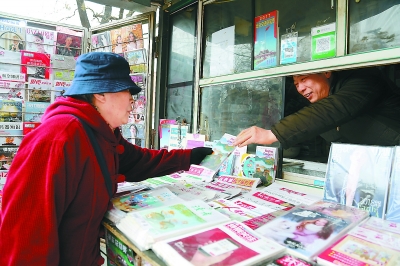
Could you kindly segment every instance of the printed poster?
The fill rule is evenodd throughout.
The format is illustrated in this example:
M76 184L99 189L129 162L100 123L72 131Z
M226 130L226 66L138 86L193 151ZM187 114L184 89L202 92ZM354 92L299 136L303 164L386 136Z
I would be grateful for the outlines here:
M277 65L278 35L278 13L277 9L267 13L260 16L255 17L254 24L255 22L254 35L254 70L262 69L275 66Z
M211 50L210 65L210 76L218 76L230 74L234 74L234 48L235 30L235 26L232 26L218 31L212 34Z
M330 24L324 25L316 27L311 28L311 48L312 60L324 59L325 58L336 57L336 23L332 23Z

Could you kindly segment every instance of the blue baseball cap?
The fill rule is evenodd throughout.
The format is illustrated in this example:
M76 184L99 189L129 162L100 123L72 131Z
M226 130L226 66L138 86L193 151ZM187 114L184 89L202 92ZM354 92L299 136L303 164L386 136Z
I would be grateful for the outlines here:
M130 68L128 63L125 58L117 54L109 52L90 52L79 56L76 63L74 78L71 85L63 95L66 96L103 93L114 93L126 90L129 90L132 95L139 93L142 90L132 80L130 76Z

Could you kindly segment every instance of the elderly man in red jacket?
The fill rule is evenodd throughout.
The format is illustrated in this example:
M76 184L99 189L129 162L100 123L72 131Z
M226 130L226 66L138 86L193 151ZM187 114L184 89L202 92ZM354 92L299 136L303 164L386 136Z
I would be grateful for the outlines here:
M7 181L5 185L0 213L0 265L101 265L103 261L100 252L101 221L110 204L110 197L116 191L117 181L140 181L151 177L168 174L180 170L187 170L193 163L197 164L213 150L206 148L199 148L191 150L154 150L141 148L130 143L122 137L119 128L122 124L127 123L132 108L133 100L132 95L139 93L141 89L130 79L128 62L121 56L111 53L96 52L82 55L78 58L73 83L65 94L48 107L42 119L42 124L24 138L9 170ZM97 154L90 140L96 141L99 151ZM103 155L104 166L98 156L99 152ZM90 139L89 130L93 135Z

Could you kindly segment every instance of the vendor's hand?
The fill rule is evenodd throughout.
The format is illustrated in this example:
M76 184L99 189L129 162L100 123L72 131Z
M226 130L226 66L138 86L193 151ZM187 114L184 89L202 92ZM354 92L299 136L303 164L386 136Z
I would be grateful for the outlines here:
M190 164L200 164L203 159L208 155L212 154L213 151L212 148L206 147L197 147L192 149L190 157Z
M259 127L253 126L251 127L241 131L236 137L235 141L233 143L234 146L242 147L254 143L264 145L268 145L278 141L278 140L271 130L267 130Z

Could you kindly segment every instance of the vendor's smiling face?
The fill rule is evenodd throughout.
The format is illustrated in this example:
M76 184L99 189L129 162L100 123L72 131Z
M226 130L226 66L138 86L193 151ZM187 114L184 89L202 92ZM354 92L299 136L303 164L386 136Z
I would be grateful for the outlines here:
M330 87L329 83L329 79L331 76L331 72L323 72L325 73L311 74L307 74L303 75L293 76L294 84L298 92L308 100L312 103L316 102L328 96Z

